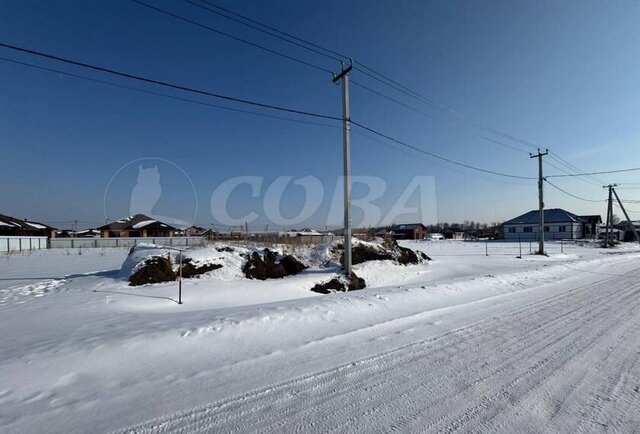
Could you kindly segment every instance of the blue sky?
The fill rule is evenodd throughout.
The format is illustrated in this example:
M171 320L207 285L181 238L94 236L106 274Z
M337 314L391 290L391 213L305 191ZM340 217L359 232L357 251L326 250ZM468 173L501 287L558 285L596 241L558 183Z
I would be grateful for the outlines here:
M492 170L536 177L537 165L526 154L488 142L461 130L484 133L469 122L478 122L550 149L584 171L640 167L640 3L632 1L397 1L281 1L259 2L219 0L219 4L355 58L426 96L467 116L461 121L386 88L355 69L351 78L425 112L417 113L353 86L351 94L352 118L430 152ZM337 179L342 171L341 129L291 122L199 106L0 62L0 181L0 213L67 226L76 219L88 227L105 221L104 201L109 219L127 215L128 196L137 174L137 164L126 165L104 200L108 182L122 166L145 156L169 160L184 170L195 186L198 207L196 221L206 226L213 222L209 201L215 188L232 176L263 175L266 185L281 175L319 177L329 197L305 224L323 227ZM105 2L3 2L0 20L0 40L6 42L142 75L239 97L333 115L341 116L340 88L325 74L162 15L128 0ZM536 181L507 179L463 169L353 134L353 174L382 176L389 190L376 204L386 211L415 176L433 176L436 184L434 203L439 221L501 221L537 207ZM205 12L183 1L148 0L152 4L336 71L336 63ZM188 182L171 166L161 167L163 193L156 214L188 218L194 211L194 195ZM164 90L0 49L0 56L151 90ZM579 201L547 186L545 204L579 213L605 213L605 204ZM253 209L261 215L263 197L251 198L248 188L239 188L229 200L230 213L238 217ZM584 198L605 199L604 189L585 180L560 178L553 183ZM303 198L299 187L288 188L280 209L284 215L295 215ZM602 181L624 183L640 182L636 174L597 177ZM631 199L640 199L640 191L619 190ZM555 167L545 166L546 174L560 173ZM204 98L198 100L244 108ZM253 224L268 224L262 216Z

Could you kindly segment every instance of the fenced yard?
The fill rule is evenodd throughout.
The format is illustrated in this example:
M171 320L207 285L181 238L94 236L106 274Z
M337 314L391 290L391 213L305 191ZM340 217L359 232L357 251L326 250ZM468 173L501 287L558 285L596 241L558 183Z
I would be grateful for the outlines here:
M132 247L141 243L149 243L167 246L179 247L202 246L207 242L205 238L199 237L162 237L132 238L119 237L117 238L54 238L50 239L49 248L103 248Z
M47 237L23 236L0 236L0 253L7 253L25 251L45 249L47 248Z
M521 255L524 256L535 254L538 249L538 241L530 240L524 241L496 240L439 240L435 241L421 240L414 241L402 241L403 246L414 248L418 246L429 254L435 256L490 256L495 255L516 257ZM583 249L585 246L600 247L600 242L588 239L580 239L578 240L555 240L545 241L545 251L548 255L571 254Z

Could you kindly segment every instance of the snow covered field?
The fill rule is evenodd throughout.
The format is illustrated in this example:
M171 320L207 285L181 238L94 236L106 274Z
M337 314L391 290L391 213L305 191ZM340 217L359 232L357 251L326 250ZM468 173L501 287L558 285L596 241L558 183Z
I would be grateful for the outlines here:
M128 250L51 250L0 258L0 432L126 432L261 431L268 432L389 431L580 432L637 430L640 420L640 250L632 245L609 251L589 246L549 244L550 258L529 255L525 244L521 260L517 243L405 242L404 246L423 250L435 260L425 264L404 266L378 261L356 265L355 272L367 280L367 290L319 296L308 289L332 275L336 269L311 268L298 275L277 280L251 281L227 271L183 283L183 305L177 305L177 282L130 288L119 272Z

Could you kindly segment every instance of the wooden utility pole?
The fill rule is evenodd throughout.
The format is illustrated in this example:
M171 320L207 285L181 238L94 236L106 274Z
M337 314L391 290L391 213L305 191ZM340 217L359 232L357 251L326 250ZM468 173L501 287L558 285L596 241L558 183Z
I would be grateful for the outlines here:
M547 148L543 154L538 148L538 153L534 155L535 154L530 154L530 158L538 158L539 173L538 182L539 204L539 248L537 254L543 255L545 254L544 245L544 212L543 189L543 172L542 157L548 154L548 150Z
M612 198L612 194L613 188L616 184L611 184L602 188L608 188L607 212L607 218L605 232L604 248L608 247L613 244L609 239L610 229L612 234L613 217Z
M636 230L635 227L629 217L628 214L614 188L612 186L611 190L615 196L616 199L626 219L628 225L632 231L634 235L634 237L636 241L640 241L640 236Z
M349 74L352 69L352 64L345 69L342 63L342 71L338 74L334 75L333 82L341 81L342 87L343 123L343 150L344 184L343 188L344 196L344 271L346 276L350 277L352 269L351 224L350 202L351 196L351 163L350 140L350 120L349 97Z

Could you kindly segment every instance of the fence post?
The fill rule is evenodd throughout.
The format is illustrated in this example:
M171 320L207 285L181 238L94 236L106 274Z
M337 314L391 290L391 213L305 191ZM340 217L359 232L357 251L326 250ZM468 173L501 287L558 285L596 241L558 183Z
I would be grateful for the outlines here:
M521 237L520 234L518 238L519 244L519 257L517 258L522 258L522 250L521 241Z
M563 241L561 238L561 254L563 254Z
M182 278L182 250L180 250L179 253L179 297L178 304L182 304L181 296Z
M71 238L71 248L74 248L74 240L75 239Z
M485 255L488 256L488 237L485 241Z

